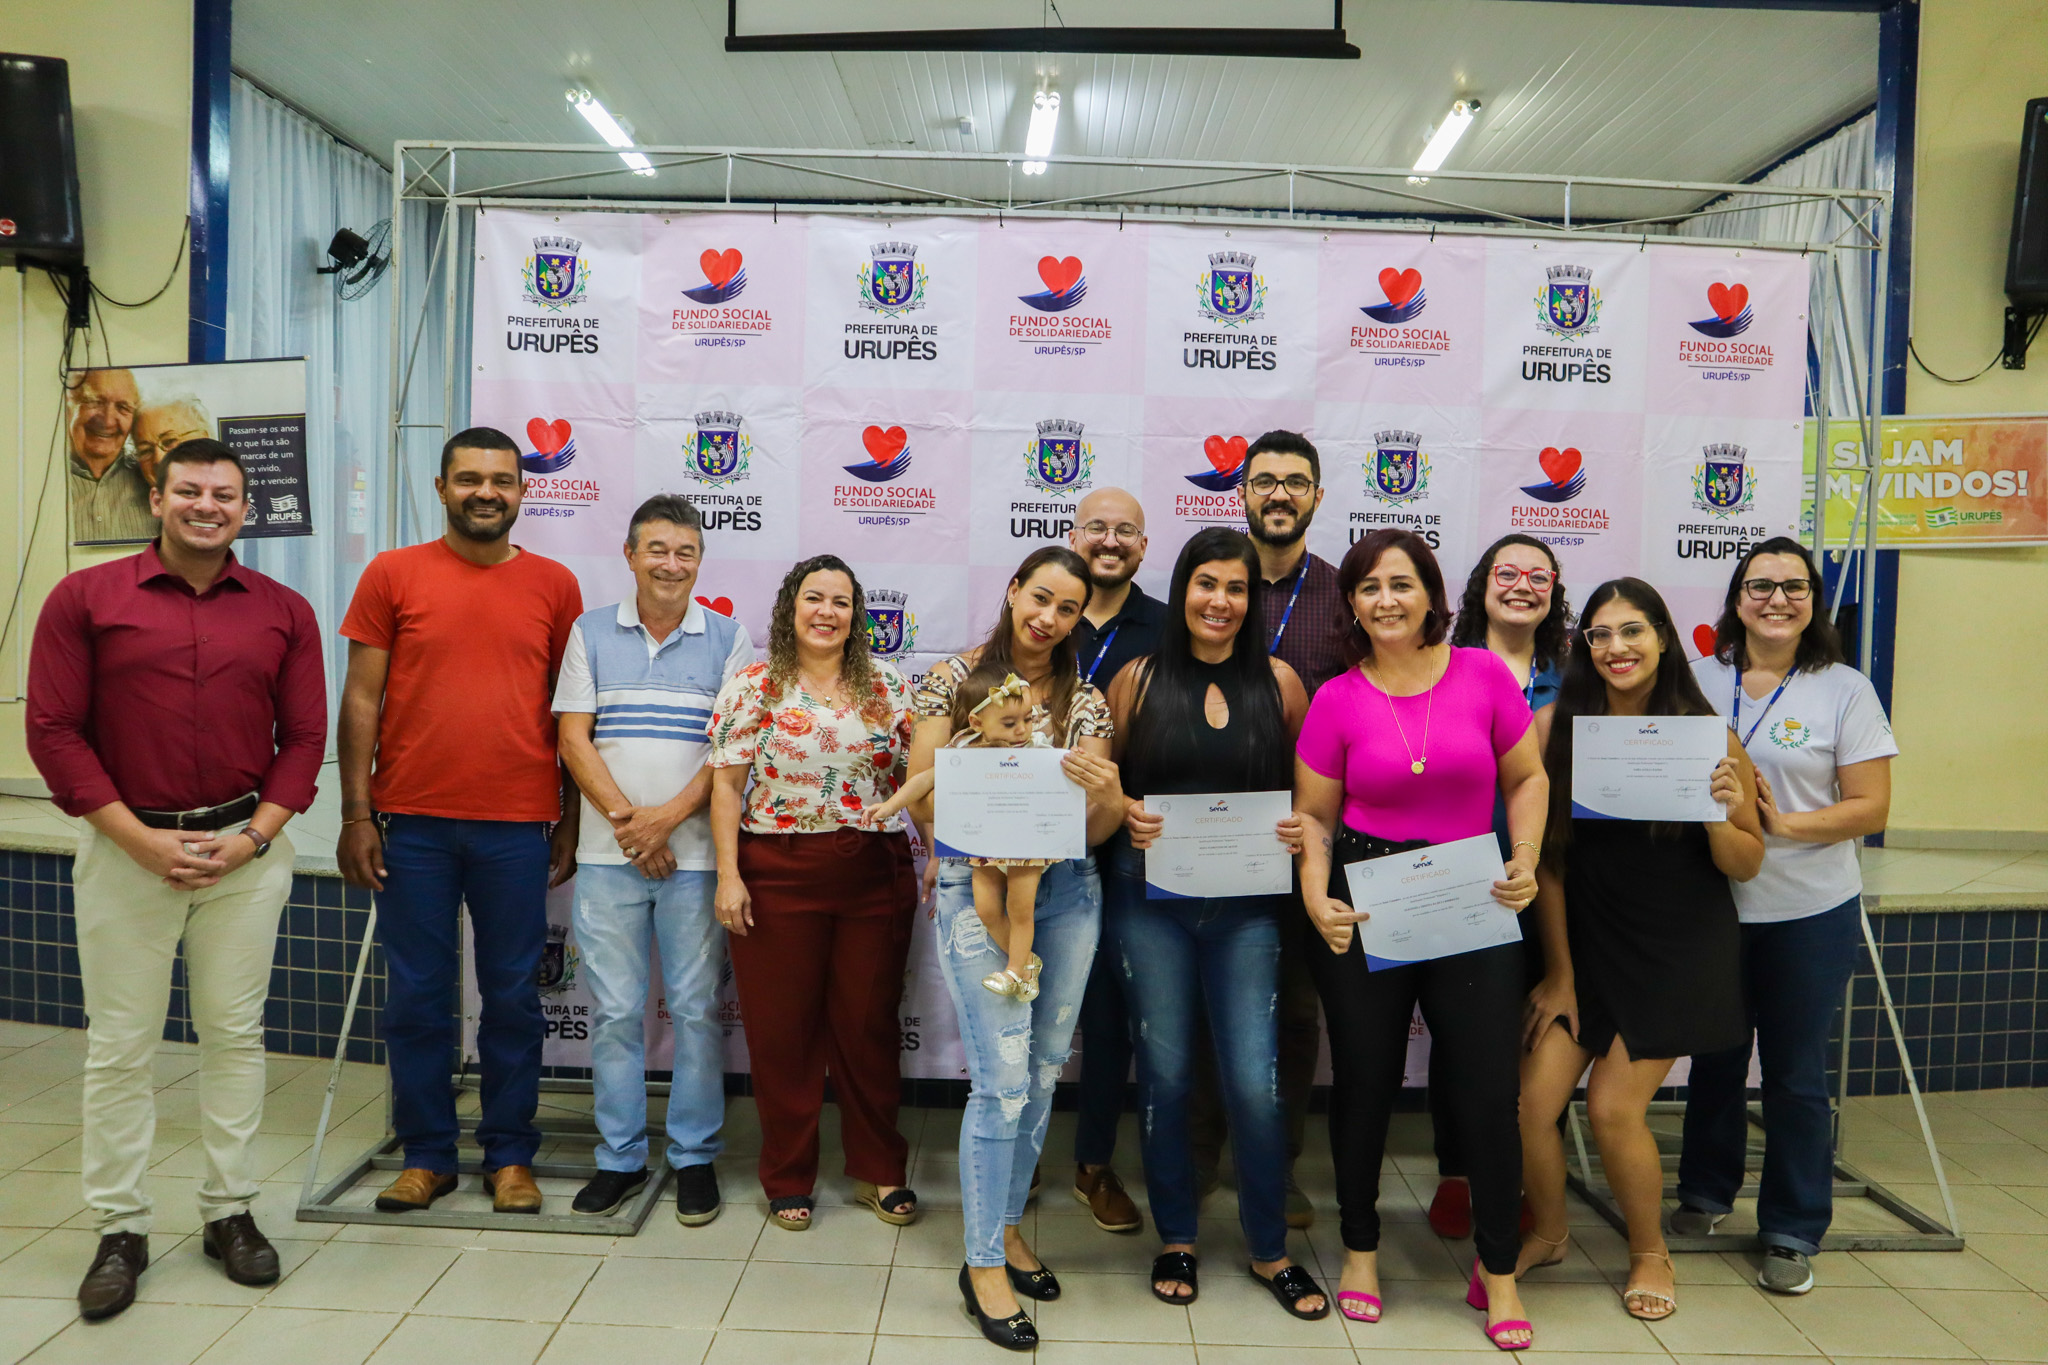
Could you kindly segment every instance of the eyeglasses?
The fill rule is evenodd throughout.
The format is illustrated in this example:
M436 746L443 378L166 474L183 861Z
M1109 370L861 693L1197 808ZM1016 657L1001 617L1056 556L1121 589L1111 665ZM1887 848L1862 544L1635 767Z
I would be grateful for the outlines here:
M1505 590L1514 588L1521 579L1526 578L1531 589L1540 593L1549 591L1554 584L1555 576L1551 571L1544 569L1519 569L1510 565L1503 564L1495 567L1492 574L1494 584Z
M1282 479L1268 473L1263 473L1247 479L1246 484L1250 491L1263 496L1269 496L1278 488L1284 488L1289 495L1297 498L1307 496L1316 488L1316 482L1307 476L1298 474L1290 475Z
M1618 630L1605 627L1592 627L1584 630L1583 638L1589 649L1601 651L1611 648L1617 639L1623 644L1632 647L1638 647L1656 636L1655 628L1645 623L1635 622L1622 626Z
M1742 585L1750 599L1759 602L1768 602L1777 591L1782 590L1788 602L1796 602L1809 599L1812 589L1812 580L1805 578L1782 580L1773 580L1762 578L1744 580Z
M1130 523L1122 523L1112 526L1100 520L1095 520L1083 524L1080 529L1083 538L1089 541L1100 543L1114 539L1119 542L1134 543L1144 535L1142 528Z

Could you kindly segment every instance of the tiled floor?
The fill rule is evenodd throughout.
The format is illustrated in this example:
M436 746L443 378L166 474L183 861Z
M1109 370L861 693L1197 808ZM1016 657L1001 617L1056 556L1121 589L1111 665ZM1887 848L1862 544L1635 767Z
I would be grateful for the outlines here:
M713 1225L685 1230L663 1205L635 1239L300 1223L291 1219L325 1081L325 1065L274 1057L261 1156L266 1179L259 1217L281 1251L286 1275L267 1291L234 1287L200 1253L193 1193L200 1171L193 1051L167 1045L158 1063L160 1121L151 1183L159 1220L138 1305L106 1325L77 1322L71 1298L95 1240L78 1201L79 1033L0 1022L0 1362L249 1365L530 1365L534 1362L825 1365L1001 1359L975 1337L954 1296L961 1236L953 1111L905 1112L924 1218L899 1232L852 1204L845 1180L826 1180L816 1228L798 1237L770 1227L750 1170L757 1143L750 1103L734 1102L722 1175L729 1206ZM2048 1091L1987 1091L1929 1100L1970 1247L1961 1253L1828 1254L1818 1262L1822 1288L1799 1300L1763 1294L1745 1253L1680 1256L1680 1313L1655 1327L1628 1319L1617 1300L1626 1247L1587 1209L1575 1207L1575 1245L1567 1265L1532 1277L1525 1288L1543 1359L1716 1362L1931 1359L2048 1360ZM1377 1326L1291 1322L1237 1270L1244 1256L1227 1190L1206 1205L1203 1295L1191 1309L1165 1307L1147 1296L1144 1275L1154 1243L1100 1233L1066 1194L1057 1160L1025 1228L1067 1292L1037 1311L1047 1361L1150 1365L1495 1360L1460 1292L1471 1246L1436 1239L1421 1217L1433 1176L1422 1119L1403 1117L1385 1181L1387 1319ZM1852 1101L1849 1157L1928 1209L1940 1205L1906 1100ZM332 1162L342 1162L382 1132L382 1073L350 1067L337 1102ZM1339 1262L1328 1156L1317 1124L1300 1174L1322 1215L1293 1253L1318 1270ZM1866 1205L1843 1205L1840 1223L1890 1222ZM1069 1151L1071 1127L1058 1115L1049 1152ZM1136 1182L1135 1143L1126 1135L1124 1168ZM483 1204L467 1190L441 1207ZM570 1187L544 1181L559 1208Z

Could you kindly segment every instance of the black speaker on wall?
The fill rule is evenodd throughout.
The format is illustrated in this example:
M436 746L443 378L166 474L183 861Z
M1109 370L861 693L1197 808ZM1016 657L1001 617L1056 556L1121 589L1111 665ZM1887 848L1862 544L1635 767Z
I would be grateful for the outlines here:
M85 255L67 67L63 59L0 52L0 184L0 263L18 261L61 268L79 265Z
M2010 303L2022 310L2048 309L2048 97L2031 99L2026 106L2005 286Z

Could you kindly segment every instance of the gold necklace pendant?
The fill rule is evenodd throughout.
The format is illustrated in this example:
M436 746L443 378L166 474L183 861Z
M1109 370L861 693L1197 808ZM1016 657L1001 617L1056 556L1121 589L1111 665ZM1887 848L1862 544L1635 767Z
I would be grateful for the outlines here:
M1411 772L1418 775L1424 772L1426 760L1419 759L1411 762Z

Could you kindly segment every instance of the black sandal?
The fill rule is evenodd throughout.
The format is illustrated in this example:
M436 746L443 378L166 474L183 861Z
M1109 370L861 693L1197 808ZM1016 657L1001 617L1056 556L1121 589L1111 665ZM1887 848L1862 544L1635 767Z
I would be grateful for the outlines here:
M772 1220L783 1229L798 1232L808 1230L812 1224L814 1209L814 1197L806 1195L770 1199L769 1207ZM803 1211L806 1216L801 1219L786 1216L798 1210Z
M1165 1252L1156 1257L1152 1266L1150 1281L1154 1296L1164 1302L1178 1306L1186 1306L1195 1301L1199 1292L1197 1277L1198 1261L1194 1254L1187 1252ZM1161 1292L1157 1286L1160 1281L1185 1283L1190 1291L1185 1297Z
M909 1187L899 1187L886 1197L882 1196L874 1182L858 1181L855 1187L855 1201L870 1208L882 1222L895 1226L905 1226L915 1222L917 1215L917 1195Z
M1248 1271L1255 1280L1268 1289L1287 1312L1298 1319L1313 1321L1326 1317L1330 1310L1329 1297L1308 1271L1300 1265L1293 1265L1276 1273L1270 1279L1259 1274L1254 1267L1248 1267ZM1323 1307L1312 1311L1304 1310L1298 1307L1300 1300L1312 1296L1324 1297Z
M1050 1301L1060 1297L1061 1287L1055 1275L1049 1268L1042 1265L1037 1270L1025 1270L1005 1263L1006 1274L1014 1291L1035 1300Z

